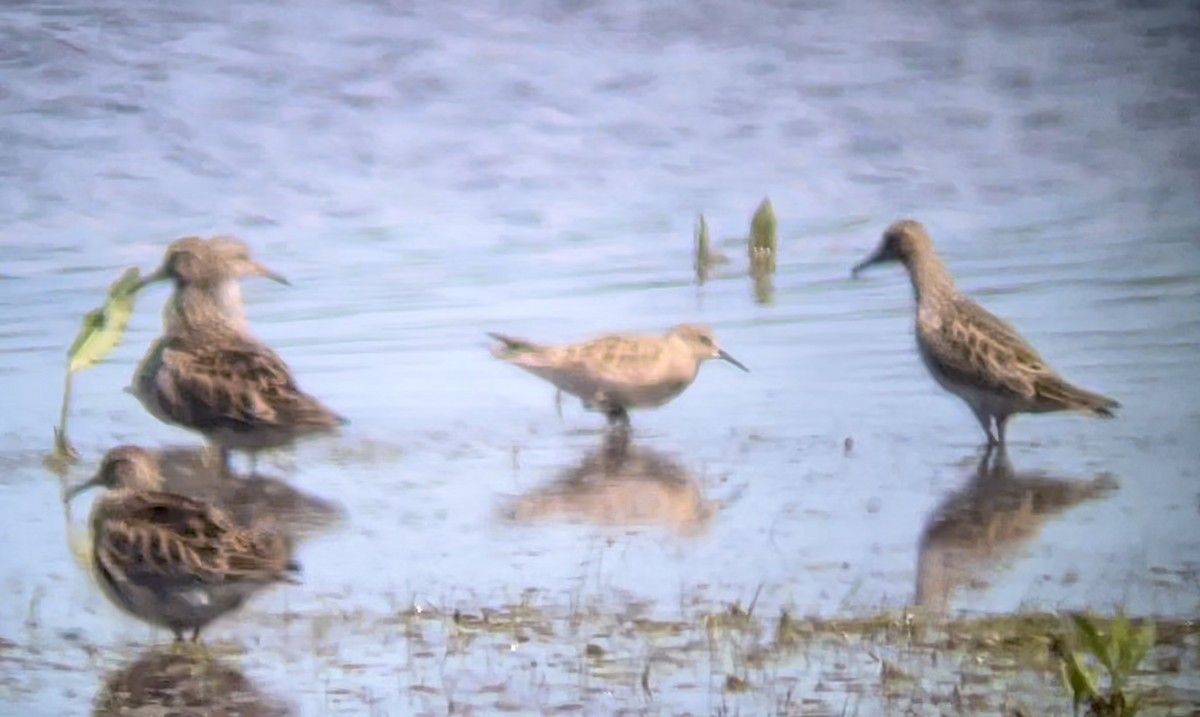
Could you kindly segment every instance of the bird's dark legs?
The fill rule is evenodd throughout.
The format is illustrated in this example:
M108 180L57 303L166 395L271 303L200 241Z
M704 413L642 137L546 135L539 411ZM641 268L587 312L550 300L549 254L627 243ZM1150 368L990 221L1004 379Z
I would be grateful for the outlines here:
M998 443L1001 448L1006 447L1006 427L1011 414L1006 415L1001 415L996 417L996 423L998 435L999 436Z
M1001 442L995 438L992 429L991 415L982 409L972 406L972 410L979 423L987 437L987 444L989 451Z
M619 405L608 404L604 406L604 410L608 423L609 430L627 435L630 429L630 421L628 413L625 408Z
M193 628L191 637L191 641L194 645L198 641L198 637L200 633L200 627Z
M228 447L219 446L220 466L221 472L224 477L232 477L231 458L231 451Z

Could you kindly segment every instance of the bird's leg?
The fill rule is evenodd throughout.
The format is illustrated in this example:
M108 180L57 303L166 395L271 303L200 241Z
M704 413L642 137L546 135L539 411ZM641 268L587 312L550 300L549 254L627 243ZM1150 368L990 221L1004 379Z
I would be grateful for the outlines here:
M214 656L206 644L199 642L200 627L193 627L190 642L184 647L184 643L178 643L182 649L186 650L186 654L192 664L193 674L202 674L208 667Z
M996 450L996 454L994 458L991 473L994 479L1000 480L1011 478L1013 474L1013 468L1007 452L1007 447L1002 439Z
M1011 414L997 416L996 420L996 424L999 437L998 444L1002 449L1006 448L1006 427Z
M604 440L604 456L614 467L624 463L631 439L627 417L625 423L616 425L610 424L610 429L606 434Z
M231 459L231 450L224 446L219 447L220 465L221 472L224 477L228 478L232 478Z
M628 435L630 428L630 421L628 413L624 407L617 404L607 403L603 406L608 422L609 429L620 434Z
M985 481L990 476L990 464L993 451L993 448L990 443L986 448L976 467L976 472L975 481Z
M628 427L629 423L629 417L627 412L622 406L609 404L605 408L605 414L610 424L617 424Z
M987 437L987 444L989 449L993 447L999 443L992 432L991 421L991 415L981 407L972 405L971 407L974 414L985 433Z

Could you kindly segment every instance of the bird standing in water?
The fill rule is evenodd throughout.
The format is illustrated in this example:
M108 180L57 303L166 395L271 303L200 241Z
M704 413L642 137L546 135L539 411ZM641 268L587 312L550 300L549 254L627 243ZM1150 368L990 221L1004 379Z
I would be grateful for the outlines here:
M959 291L948 269L937 254L924 226L913 220L899 220L887 228L876 251L852 269L854 277L871 265L898 261L908 270L917 304L916 337L919 354L933 378L944 388L968 404L986 434L989 448L1005 444L1007 422L1014 414L1077 411L1111 419L1120 404L1111 398L1076 387L1062 378L1016 330Z
M660 336L636 334L611 334L578 344L555 346L544 345L495 333L488 334L501 343L492 350L493 355L547 380L563 392L579 397L587 408L605 412L611 427L628 428L628 409L660 407L673 399L694 382L702 362L712 359L722 359L745 371L749 370L720 347L711 329L703 325L681 324Z
M98 584L108 599L120 609L148 623L170 629L178 642L188 630L194 643L208 623L240 607L253 594L278 582L295 582L300 566L292 559L287 539L266 523L246 528L238 527L225 512L205 502L162 491L162 478L150 454L134 445L110 449L95 476L66 494L67 502L83 491L96 487L109 489L93 506L89 524L93 545L92 564Z
M164 335L152 345L135 373L132 390L151 414L167 423L200 432L220 450L222 464L228 473L230 450L248 450L253 457L259 450L283 447L302 437L333 432L346 421L299 388L286 363L273 351L251 334L242 307L239 280L247 276L263 276L286 284L286 280L252 259L243 242L224 236L206 241L192 236L172 243L160 268L143 279L137 289L162 280L173 280L175 290L164 312Z

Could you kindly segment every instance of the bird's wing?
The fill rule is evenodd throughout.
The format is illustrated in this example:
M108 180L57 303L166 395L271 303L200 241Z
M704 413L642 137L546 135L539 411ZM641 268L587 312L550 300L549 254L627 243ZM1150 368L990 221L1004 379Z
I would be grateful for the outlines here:
M974 385L986 390L1017 395L1031 400L1036 397L1038 381L1056 375L1035 349L1008 324L969 299L961 296L953 306L953 311L946 312L934 327L921 330L931 358L948 378L956 383Z
M206 346L173 342L165 347L156 382L161 404L177 422L202 429L226 428L241 431L262 427L314 425L332 428L342 423L340 418L299 389L286 364L278 355L263 345L247 342Z
M271 530L239 529L223 511L203 502L175 494L159 492L137 492L114 496L107 504L97 531L95 551L102 563L117 570L132 582L157 582L163 585L183 585L200 583L267 582L284 579L292 566L286 541Z

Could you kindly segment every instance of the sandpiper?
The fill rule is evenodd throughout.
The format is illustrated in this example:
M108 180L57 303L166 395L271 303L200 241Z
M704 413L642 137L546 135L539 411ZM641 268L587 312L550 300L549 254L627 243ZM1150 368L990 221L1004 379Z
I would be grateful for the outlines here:
M331 432L346 422L314 398L299 389L285 361L251 334L242 309L239 278L255 275L286 281L251 258L243 243L233 238L221 237L207 242L196 238L181 239L169 246L161 268L144 278L137 289L157 281L171 279L176 289L164 313L164 336L153 344L134 375L132 390L151 414L167 423L198 431L220 449L222 465L228 470L231 450L256 451L287 446L300 437Z
M66 493L67 502L89 488L102 487L109 491L93 505L89 524L93 546L92 564L96 579L107 598L120 609L148 623L169 628L178 642L189 629L194 643L208 623L240 607L254 593L277 582L296 582L299 565L291 558L288 541L268 524L239 529L225 512L208 503L161 491L162 479L149 453L134 446L121 446L107 452L95 477Z
M922 224L912 220L899 220L887 228L876 251L852 269L855 276L868 266L896 260L908 269L917 304L916 337L920 356L936 382L968 404L987 436L988 447L1005 444L1007 421L1015 413L1038 413L1060 411L1080 411L1102 417L1113 417L1120 403L1105 396L1073 386L1056 373L1016 330L959 291Z
M720 358L745 371L749 370L720 347L711 329L703 325L683 324L674 327L662 336L634 334L611 334L578 344L558 346L543 345L495 333L487 334L502 343L492 349L493 355L545 379L562 391L580 398L587 409L605 412L611 426L628 427L628 409L659 407L674 399L695 380L701 363L707 360Z

